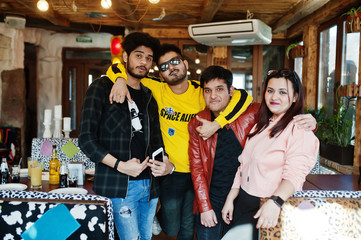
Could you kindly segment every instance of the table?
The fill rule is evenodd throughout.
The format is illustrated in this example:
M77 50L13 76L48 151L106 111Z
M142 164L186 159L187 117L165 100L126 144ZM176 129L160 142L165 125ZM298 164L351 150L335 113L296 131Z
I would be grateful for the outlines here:
M20 239L20 234L28 228L28 224L36 222L47 211L57 205L64 204L81 226L67 239L72 240L85 238L90 240L107 239L114 240L114 226L112 202L109 198L97 195L92 190L93 181L89 181L90 176L86 176L83 187L88 190L88 194L66 194L50 193L48 192L59 187L59 185L49 185L49 181L45 180L42 181L42 188L34 190L30 188L30 180L26 177L21 177L19 182L28 186L27 191L5 190L0 190L0 206L2 216L9 216L16 212L20 212L21 221L7 221L7 218L0 218L0 239L9 238L4 235L9 234L16 239ZM52 225L51 228L58 228L58 225Z
M318 174L310 174L306 177L306 181L304 185L304 190L332 190L355 191L361 191L361 185L358 184L359 175L346 175L340 174L336 175Z

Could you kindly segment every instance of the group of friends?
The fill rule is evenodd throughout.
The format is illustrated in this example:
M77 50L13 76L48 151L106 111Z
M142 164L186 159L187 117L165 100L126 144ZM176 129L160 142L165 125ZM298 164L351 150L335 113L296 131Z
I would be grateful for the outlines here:
M175 236L179 239L193 239L195 234L198 239L232 239L241 235L243 239L258 239L258 228L267 228L275 226L284 201L296 191L301 190L306 176L315 164L319 143L313 132L316 127L316 120L309 114L303 114L304 100L302 84L297 74L293 70L281 69L268 72L265 79L261 103L252 103L252 97L244 90L235 89L232 85L232 72L220 66L211 66L205 69L199 81L187 79L188 63L177 46L169 44L160 44L159 40L145 33L134 32L127 35L122 42L123 52L123 62L110 66L106 75L99 78L90 85L85 96L80 124L79 143L82 150L96 165L93 189L95 193L111 198L113 205L115 225L120 240L148 240L152 238L152 225L156 216L164 233L169 236ZM154 61L158 67L161 79L146 76ZM152 153L161 147L166 150L163 161L151 159ZM259 201L263 198L269 199L261 206Z

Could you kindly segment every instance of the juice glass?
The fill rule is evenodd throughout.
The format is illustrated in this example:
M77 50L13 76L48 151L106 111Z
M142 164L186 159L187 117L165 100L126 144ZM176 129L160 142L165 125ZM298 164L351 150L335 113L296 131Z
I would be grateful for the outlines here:
M31 178L31 188L35 189L43 187L42 186L42 164L38 162L36 162L30 165L30 166Z
M30 180L31 176L31 168L30 170L31 165L32 165L38 162L39 161L35 158L28 157L27 160L28 164L27 162L28 166L28 177Z

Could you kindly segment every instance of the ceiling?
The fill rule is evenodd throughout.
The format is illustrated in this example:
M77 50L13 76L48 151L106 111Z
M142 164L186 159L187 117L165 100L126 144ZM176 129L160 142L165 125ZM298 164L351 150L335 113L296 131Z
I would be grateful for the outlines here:
M259 19L271 26L274 34L291 32L294 36L300 33L297 24L320 22L339 16L350 8L359 5L359 0L246 0L162 0L157 4L152 4L145 0L112 0L112 7L108 9L103 9L100 4L100 0L47 0L50 6L47 12L40 12L36 6L37 0L0 0L0 22L7 15L20 15L26 17L26 27L38 27L66 32L109 32L117 34L125 28L132 30L139 30L145 28L185 28L190 24L245 19L247 19L247 9L255 19Z

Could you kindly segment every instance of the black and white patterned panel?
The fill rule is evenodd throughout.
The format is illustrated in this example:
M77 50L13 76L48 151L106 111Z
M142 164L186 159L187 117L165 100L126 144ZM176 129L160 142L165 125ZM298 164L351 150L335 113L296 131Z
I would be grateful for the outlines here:
M21 239L20 235L27 229L49 209L58 205L61 204L61 199L83 200L106 201L106 206L91 204L90 202L84 203L64 203L74 218L80 223L81 227L71 235L68 239L86 239L88 240L107 239L114 240L114 234L113 211L111 199L94 195L68 194L61 194L37 192L3 190L5 191L0 191L0 239ZM31 201L16 201L17 197L19 199L58 199L60 201L55 203ZM11 201L6 201L7 198L12 198Z
M291 196L294 197L298 197L317 198L349 198L360 199L361 197L361 191L334 191L316 190L309 190L305 191L297 191Z
M95 167L95 163L90 160L81 150L79 147L77 138L69 138L65 139L53 138L33 138L32 141L31 153L31 157L36 158L37 158L41 161L44 162L44 169L47 170L49 169L49 162L51 158L40 153L41 148L46 140L57 146L58 158L59 159L68 163L71 162L84 162L85 168L86 169L96 168ZM74 143L74 145L80 150L74 156L69 159L69 157L63 152L61 148L70 141Z

